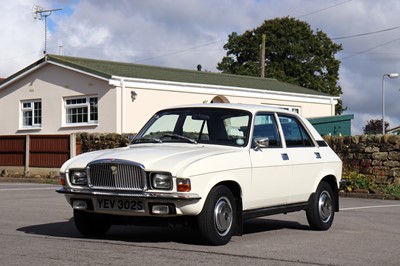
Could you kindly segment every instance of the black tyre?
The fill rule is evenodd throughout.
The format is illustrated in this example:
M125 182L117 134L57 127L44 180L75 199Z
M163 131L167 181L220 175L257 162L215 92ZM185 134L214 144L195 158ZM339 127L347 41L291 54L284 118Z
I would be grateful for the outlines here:
M233 235L236 221L236 211L235 200L231 190L224 186L216 186L209 193L202 211L198 217L198 227L201 234L207 243L213 245L224 245L228 243Z
M311 199L308 207L306 211L307 219L309 224L312 229L319 230L328 230L331 226L333 222L335 213L335 196L332 189L328 183L322 181L319 185L316 192Z
M100 215L95 213L85 212L87 211L74 210L74 222L76 227L81 234L85 236L92 237L97 237L102 236L110 229L111 225L109 221L103 216L105 215Z

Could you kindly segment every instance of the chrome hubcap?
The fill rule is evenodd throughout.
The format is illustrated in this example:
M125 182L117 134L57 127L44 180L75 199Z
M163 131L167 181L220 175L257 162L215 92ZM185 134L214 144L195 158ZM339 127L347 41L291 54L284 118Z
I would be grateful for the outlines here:
M221 236L225 236L229 231L232 225L233 216L233 212L231 204L229 200L225 197L221 197L218 201L215 206L214 213L214 219L215 225L219 235Z
M332 201L330 194L326 191L323 191L320 195L318 204L318 208L319 214L321 221L325 223L329 221L331 217L333 212L333 208Z

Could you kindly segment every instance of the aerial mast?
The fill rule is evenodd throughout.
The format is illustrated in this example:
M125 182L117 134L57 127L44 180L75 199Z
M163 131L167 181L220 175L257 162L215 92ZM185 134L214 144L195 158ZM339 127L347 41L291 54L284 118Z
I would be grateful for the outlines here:
M53 11L59 11L63 9L59 8L53 9L48 9L44 10L43 7L36 5L33 7L32 14L34 19L37 20L43 20L44 18L45 24L45 45L43 53L46 55L47 51L47 17L51 15Z

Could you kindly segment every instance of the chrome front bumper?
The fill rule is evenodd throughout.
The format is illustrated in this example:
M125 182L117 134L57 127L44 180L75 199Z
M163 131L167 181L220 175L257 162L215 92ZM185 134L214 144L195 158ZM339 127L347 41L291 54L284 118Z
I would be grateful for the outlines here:
M63 187L55 191L59 193L78 196L80 195L85 196L95 196L118 197L122 198L126 197L135 198L150 199L175 200L182 201L180 200L191 201L197 201L201 199L200 195L193 193L174 193L144 192L140 192L118 191L119 192L104 190L82 189L78 189Z

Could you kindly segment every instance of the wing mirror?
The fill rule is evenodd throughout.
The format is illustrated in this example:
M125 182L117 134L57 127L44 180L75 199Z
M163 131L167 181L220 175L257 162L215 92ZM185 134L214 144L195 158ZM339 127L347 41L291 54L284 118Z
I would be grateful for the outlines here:
M254 141L255 146L255 150L258 150L262 148L268 148L269 146L269 138L265 137L266 138L255 138Z

